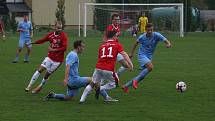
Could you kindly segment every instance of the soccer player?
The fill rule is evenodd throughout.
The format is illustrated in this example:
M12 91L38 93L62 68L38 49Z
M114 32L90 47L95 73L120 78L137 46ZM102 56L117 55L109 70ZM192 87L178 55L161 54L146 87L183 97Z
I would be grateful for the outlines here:
M104 30L103 40L106 40L107 38L107 32L110 31L115 31L116 33L116 34L114 38L117 42L119 41L118 37L119 37L121 33L120 30L120 24L119 26L120 22L120 16L117 14L113 14L112 17L112 24L111 24L107 26L105 32ZM117 60L122 66L118 69L117 74L116 76L120 76L122 73L126 71L126 62L121 54L118 54L117 56Z
M139 28L139 30L141 34L146 32L146 29L145 29L148 22L148 18L144 15L146 14L144 12L140 17L138 22Z
M146 27L146 32L139 36L137 40L133 46L131 51L130 56L132 58L136 47L139 43L140 45L138 52L138 60L140 65L142 69L142 71L135 77L124 85L123 84L123 88L124 92L128 93L129 91L129 87L132 86L133 86L134 89L137 89L138 85L139 82L145 78L148 73L152 71L153 67L152 60L152 56L155 50L158 43L159 42L164 42L167 48L170 48L171 46L170 40L169 42L164 36L157 32L153 32L153 25L150 23L148 23Z
M0 34L2 34L2 37L5 38L4 27L3 22L0 18Z
M24 46L25 45L27 49L27 53L26 53L24 58L24 62L29 62L29 57L32 47L30 38L34 37L33 36L33 29L32 24L28 19L28 14L24 14L23 19L24 17L24 21L21 21L18 26L17 31L20 32L19 46L18 47L16 54L15 61L14 59L13 63L17 63L19 58L19 55L22 50Z
M103 78L103 80L107 80L110 82L115 82L114 75L114 69L116 61L116 58L118 53L122 54L122 55L126 61L130 70L134 69L133 68L133 65L129 57L125 51L123 51L122 45L115 40L114 39L115 34L116 36L116 32L114 31L108 31L107 34L107 40L103 43L100 46L98 52L98 60L96 66L96 68L93 74L93 82L86 87L81 97L80 102L81 103L85 102L87 95L90 93L94 86L100 86L100 83ZM112 99L108 98L110 99L105 99L111 101ZM119 100L112 100L114 101L118 101ZM101 90L102 92L102 89Z
M55 22L54 31L49 33L43 38L36 41L30 44L42 44L45 42L49 42L50 44L48 47L48 57L45 57L45 58L41 65L38 69L33 75L28 85L25 89L25 90L27 93L30 89L31 91L32 86L43 71L45 71L45 74L41 82L32 92L33 93L39 93L44 85L47 81L50 75L57 70L64 60L64 54L67 48L67 44L68 38L66 34L62 30L62 23L61 21L57 21Z
M85 45L82 40L75 40L73 44L74 49L67 55L66 60L66 65L65 74L64 85L67 86L67 95L61 94L57 94L52 92L48 94L45 98L47 101L51 98L59 99L60 100L64 100L66 101L72 99L78 92L80 88L85 86L91 82L92 80L92 78L90 77L80 77L79 74L78 70L79 64L79 59L78 54L81 54L85 47Z

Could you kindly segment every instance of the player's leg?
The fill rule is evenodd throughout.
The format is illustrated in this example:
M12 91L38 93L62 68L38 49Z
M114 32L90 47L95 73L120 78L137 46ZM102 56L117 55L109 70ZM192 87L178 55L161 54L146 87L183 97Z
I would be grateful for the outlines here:
M72 80L70 81L69 79L68 83L69 82L67 86L67 95L61 94L57 94L52 92L48 94L45 98L46 100L50 100L48 99L53 98L66 101L71 100L74 96L78 94L79 88L80 88L87 85L88 83L89 85L89 81L90 83L92 79L89 77L81 77L76 80Z
M115 77L117 74L110 72L112 73L106 72L108 73L104 72L104 73L103 76L104 74L104 79L110 81L108 83L100 87L100 93L103 97L105 101L119 101L117 100L112 98L108 95L107 91L113 89L117 87L116 84L116 80L119 80L115 78L119 78L117 77L119 76Z
M47 69L46 73L45 73L44 77L41 82L32 92L32 93L36 94L34 93L39 93L42 89L45 84L48 80L49 76L52 74L60 67L61 63L59 62L55 62L51 60L48 58L49 61L47 61L51 63L47 63L46 69Z
M55 99L61 100L64 101L69 101L70 100L78 93L79 89L77 87L76 89L72 88L71 89L68 85L67 90L67 95L63 94L59 94L52 92L50 92L47 96L46 95L44 99L47 101L52 98Z
M24 46L24 40L19 39L21 40L19 40L19 45L17 49L15 58L13 62L13 63L17 63L19 59L19 55L22 50Z
M86 99L88 94L92 91L93 87L97 85L100 85L101 78L99 70L96 69L93 74L93 78L92 76L93 81L89 84L87 86L84 90L80 100L80 104L81 103L85 102Z
M117 74L119 76L126 71L128 67L127 66L127 62L126 62L121 54L118 54L117 56L117 60L121 65L122 66L118 69Z
M116 85L114 81L115 80L111 81L110 81L106 84L100 87L100 93L103 97L105 102L106 101L119 101L117 100L112 98L108 95L107 91L112 89L116 88Z
M138 74L140 75L138 75L124 85L123 86L124 92L128 93L128 87L132 86L132 84L135 89L137 88L137 84L144 78L145 78L146 75L151 71L152 71L153 65L151 62L151 61L147 56L143 55L139 55L138 60L140 64L142 69L144 69Z
M31 42L29 39L25 44L25 45L27 49L27 51L24 58L24 62L29 62L29 56L32 49L32 45L30 44Z
M42 72L46 70L46 67L45 67L41 65L35 72L32 76L30 81L28 85L25 89L25 90L27 93L30 89L31 91L32 86L36 81Z

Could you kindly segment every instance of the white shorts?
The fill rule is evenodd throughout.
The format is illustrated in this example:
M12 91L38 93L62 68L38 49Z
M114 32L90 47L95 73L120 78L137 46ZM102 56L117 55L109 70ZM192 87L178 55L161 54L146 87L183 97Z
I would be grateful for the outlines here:
M94 83L99 83L100 84L102 80L106 80L112 83L112 82L115 83L115 78L114 80L113 72L111 71L96 69L95 70L93 74L93 77L92 78Z
M124 58L119 52L117 55L117 60L118 62L122 60L124 60Z
M49 57L46 57L42 63L41 66L45 67L47 70L47 72L51 73L55 71L61 64L61 62L56 62L52 61Z

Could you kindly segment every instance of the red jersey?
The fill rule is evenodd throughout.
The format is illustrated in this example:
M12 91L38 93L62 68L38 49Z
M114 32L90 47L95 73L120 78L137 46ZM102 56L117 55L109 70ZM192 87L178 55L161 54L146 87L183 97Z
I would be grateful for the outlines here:
M107 40L106 42L100 45L98 53L98 61L96 65L97 70L98 69L110 71L114 71L114 69L117 57L117 54L123 51L123 48L121 44L114 40Z
M119 25L115 25L111 24L107 26L106 31L116 31L116 33L117 37L120 35L120 26ZM116 38L117 43L119 41L118 38Z
M55 34L55 32L52 32L48 33L45 37L41 39L36 41L35 44L41 44L47 41L51 42L50 43L50 47L54 49L56 49L59 51L49 51L48 53L48 57L52 60L56 62L63 62L64 60L64 52L66 51L67 47L67 43L68 39L66 34L63 32L62 32L58 35Z

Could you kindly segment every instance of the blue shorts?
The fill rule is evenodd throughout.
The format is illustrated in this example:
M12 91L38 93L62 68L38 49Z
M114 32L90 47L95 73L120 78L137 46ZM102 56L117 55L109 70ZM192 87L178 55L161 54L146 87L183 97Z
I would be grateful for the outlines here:
M86 86L88 83L88 78L90 77L78 77L76 78L75 78L71 80L68 81L67 95L72 97L78 94L79 90L79 88Z
M33 46L29 43L31 43L31 40L29 39L20 39L19 42L19 48L23 48L25 44L26 44L28 48L31 48Z
M138 54L138 61L142 69L143 69L146 64L151 62L151 56L147 56L143 54Z

